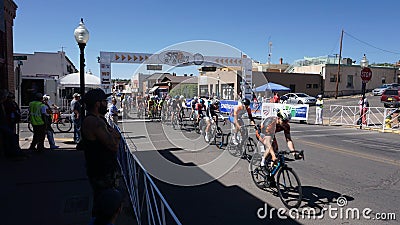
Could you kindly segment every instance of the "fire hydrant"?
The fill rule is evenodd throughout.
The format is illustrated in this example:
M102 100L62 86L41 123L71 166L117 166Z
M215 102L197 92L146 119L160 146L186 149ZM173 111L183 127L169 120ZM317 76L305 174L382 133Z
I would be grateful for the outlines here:
M385 128L392 128L391 124L391 120L392 120L390 113L385 119Z

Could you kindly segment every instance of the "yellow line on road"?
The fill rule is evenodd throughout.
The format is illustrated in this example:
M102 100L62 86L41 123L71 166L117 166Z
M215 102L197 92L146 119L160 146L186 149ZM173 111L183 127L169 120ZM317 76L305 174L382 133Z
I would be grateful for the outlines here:
M362 153L356 152L351 151L340 148L315 143L302 140L296 140L304 143L310 146L318 147L322 150L326 150L331 151L342 153L353 156L357 156L362 158L370 160L387 164L389 164L400 167L400 162L395 160L379 157L374 156Z

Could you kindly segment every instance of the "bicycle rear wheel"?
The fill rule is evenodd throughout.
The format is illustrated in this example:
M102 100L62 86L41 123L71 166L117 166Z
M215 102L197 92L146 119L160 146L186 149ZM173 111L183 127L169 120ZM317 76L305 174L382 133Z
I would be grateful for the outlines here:
M267 173L265 169L264 169L260 166L261 162L262 156L263 155L258 152L254 152L254 153L252 156L252 158L249 165L249 171L251 174L253 181L257 187L261 189L265 189L266 187L266 181Z
M56 127L57 125L57 129L61 132L69 132L72 128L72 121L68 118L60 118L57 122Z
M293 208L297 208L300 206L302 199L302 189L301 185L300 180L297 175L292 168L286 167L282 167L279 171L277 175L277 188L279 196L282 202L286 207L290 209Z

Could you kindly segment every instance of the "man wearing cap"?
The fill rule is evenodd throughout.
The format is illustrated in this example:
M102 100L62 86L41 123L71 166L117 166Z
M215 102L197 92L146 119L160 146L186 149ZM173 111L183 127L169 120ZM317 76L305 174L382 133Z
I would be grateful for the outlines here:
M44 150L44 142L46 134L46 127L45 120L46 112L46 108L45 103L44 105L42 101L43 95L44 94L38 93L35 96L35 100L29 103L29 118L33 128L33 139L29 148L29 150L38 151L40 151L39 152ZM37 150L36 148L37 145Z
M105 94L103 90L99 89L94 89L87 92L84 97L83 101L88 112L86 116L83 120L81 129L82 135L81 141L77 144L77 149L84 151L86 162L86 170L89 181L93 190L94 200L94 206L93 213L95 214L95 205L96 199L101 191L108 188L114 188L118 187L119 181L119 173L117 157L117 152L121 137L119 132L108 124L104 115L107 113L107 97L112 94Z
M71 118L73 122L74 126L74 142L77 143L80 141L81 131L81 109L82 109L80 101L80 94L78 93L74 93L73 95L73 99L70 104L70 108L72 112Z
M317 97L316 106L316 120L315 124L320 125L324 124L323 123L323 101L322 96L320 93Z

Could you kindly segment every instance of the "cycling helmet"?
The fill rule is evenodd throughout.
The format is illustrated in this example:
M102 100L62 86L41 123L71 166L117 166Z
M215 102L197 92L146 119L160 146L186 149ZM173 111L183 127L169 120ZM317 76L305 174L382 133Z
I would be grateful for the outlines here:
M214 105L219 105L220 103L221 102L217 99L214 99L212 103Z
M284 121L289 121L291 118L291 114L283 111L281 110L280 109L277 113L278 114L276 115Z
M243 98L241 101L243 105L248 106L250 105L250 100L246 98Z
M193 99L195 100L198 100L198 97L196 96L195 95Z
M204 104L204 100L202 99L201 99L198 101L202 104Z
M177 95L173 98L178 99L179 99L179 96Z
M180 97L180 100L183 100L184 98L184 96L182 94Z
M50 100L50 96L46 94L44 95L43 96L43 100L47 100L46 101Z

